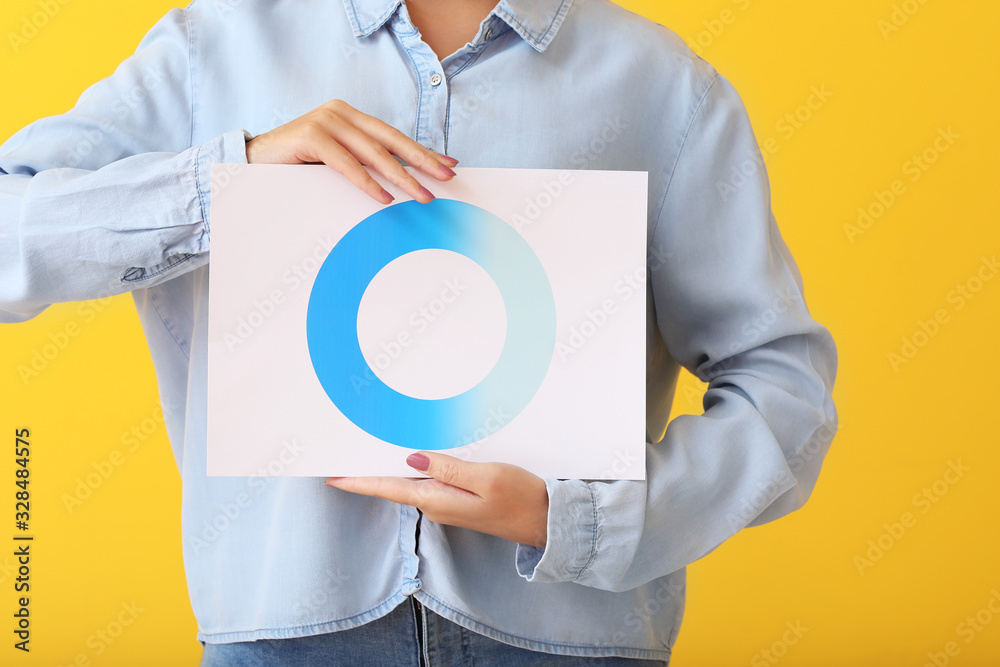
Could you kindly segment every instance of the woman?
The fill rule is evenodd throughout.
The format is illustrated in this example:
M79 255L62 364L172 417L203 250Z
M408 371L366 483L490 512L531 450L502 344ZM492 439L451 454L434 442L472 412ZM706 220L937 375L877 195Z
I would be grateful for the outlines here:
M732 86L669 31L600 0L198 0L165 16L113 76L95 85L68 114L38 121L0 146L0 317L5 321L28 320L50 304L132 291L154 359L168 431L183 480L184 561L206 665L251 664L665 664L677 635L684 604L684 568L742 528L775 519L805 503L837 424L831 393L837 358L830 334L808 314L797 269L771 215L767 177L743 106ZM438 452L416 452L407 460L431 480L315 478L208 478L205 471L208 264L211 163L326 163L383 205L392 200L362 164L422 203L434 197L401 169L397 157L439 181L453 178L457 159L465 166L647 171L649 178L646 482L541 479L515 466L463 462ZM680 364L708 383L704 415L668 419ZM274 234L295 234L294 221L281 221Z

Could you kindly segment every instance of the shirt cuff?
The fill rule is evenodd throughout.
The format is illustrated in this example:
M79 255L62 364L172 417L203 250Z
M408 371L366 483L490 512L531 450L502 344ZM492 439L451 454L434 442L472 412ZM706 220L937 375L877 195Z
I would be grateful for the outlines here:
M246 144L253 136L245 130L237 130L222 134L200 146L195 161L195 167L198 196L204 223L204 232L199 241L199 252L207 252L210 235L210 207L212 184L212 164L247 164Z
M164 177L179 188L175 200L188 202L184 210L190 214L188 225L194 229L173 242L165 241L162 260L154 265L129 267L121 277L121 282L135 286L153 286L152 280L160 281L170 277L183 265L189 265L193 258L208 252L210 248L210 202L212 186L212 164L219 163L246 164L246 142L249 135L244 129L223 134L205 143L187 150L175 159L177 171L164 173ZM192 162L194 175L193 192L191 181Z
M598 510L597 499L590 485L581 480L559 480L545 479L549 502L546 545L544 549L519 543L516 552L516 565L518 573L530 582L554 583L579 580L596 555L598 539Z

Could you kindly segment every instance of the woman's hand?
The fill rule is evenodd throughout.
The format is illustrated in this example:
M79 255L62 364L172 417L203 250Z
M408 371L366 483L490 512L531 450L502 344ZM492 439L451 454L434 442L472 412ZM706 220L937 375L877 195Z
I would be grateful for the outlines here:
M325 483L331 487L418 507L430 521L472 529L523 544L545 548L547 533L548 496L544 480L520 467L502 463L473 463L440 453L411 453L406 462L416 469L427 474L431 478L371 477L330 477Z
M283 164L324 163L343 175L357 187L380 203L389 204L394 198L369 175L363 165L367 165L421 203L429 203L435 197L411 176L393 156L403 159L406 163L439 180L446 181L456 175L452 169L458 161L436 153L422 146L386 123L360 112L341 100L334 100L286 124L250 140L246 147L248 163L253 164Z

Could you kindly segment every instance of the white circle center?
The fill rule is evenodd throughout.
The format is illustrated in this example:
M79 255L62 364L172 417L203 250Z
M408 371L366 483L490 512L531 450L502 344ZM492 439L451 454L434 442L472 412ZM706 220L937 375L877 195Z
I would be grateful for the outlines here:
M357 329L361 350L368 365L381 381L402 394L421 399L441 399L458 395L477 385L492 369L500 357L506 337L506 314L502 296L492 279L481 266L461 254L441 249L425 249L405 254L384 266L367 287L359 306Z

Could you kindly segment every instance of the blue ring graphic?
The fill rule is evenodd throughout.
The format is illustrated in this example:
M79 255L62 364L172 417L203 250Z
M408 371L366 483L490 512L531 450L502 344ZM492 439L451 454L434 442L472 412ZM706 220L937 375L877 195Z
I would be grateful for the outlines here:
M431 450L447 449L480 440L515 418L532 399L547 374L555 344L556 319L553 293L543 266L527 242L511 226L492 214L468 203L439 198L426 205L412 200L382 209L357 224L339 241L322 264L310 294L306 326L308 349L317 378L333 403L353 423L376 438L405 448ZM404 395L382 382L372 371L363 356L357 334L358 309L367 286L383 267L402 255L424 249L442 249L462 254L480 265L492 278L504 299L507 321L507 336L497 363L482 381L464 393L444 399L422 399Z

